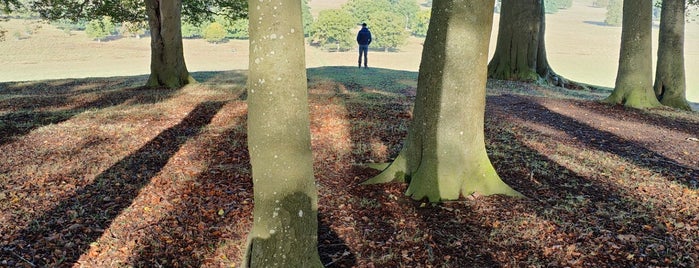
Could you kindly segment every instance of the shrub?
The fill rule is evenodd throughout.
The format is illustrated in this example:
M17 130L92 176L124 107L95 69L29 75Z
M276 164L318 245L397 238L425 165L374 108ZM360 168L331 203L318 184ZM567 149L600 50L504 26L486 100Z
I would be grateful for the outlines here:
M559 9L558 4L556 1L552 0L544 0L544 7L545 13L549 14L556 13L558 10Z
M369 47L379 48L383 48L386 52L390 49L395 49L404 44L407 39L407 33L402 26L401 20L403 19L400 15L385 11L375 13L376 17L372 19L373 23L370 27L374 39Z
M353 21L352 16L347 11L338 9L333 9L329 10L324 10L320 12L318 18L314 23L311 32L312 37L310 42L317 44L324 49L341 51L348 50L354 46L354 39L351 30L356 25Z
M620 26L622 25L622 21L623 1L621 0L609 0L607 7L607 12L606 16L605 23L606 24L610 26Z
M419 37L424 37L426 36L430 18L431 14L430 10L422 10L420 11L419 11L416 17L417 18L413 20L413 25L411 25L412 34Z
M249 33L248 26L249 22L247 18L242 18L244 19L239 19L234 21L228 29L228 37L236 39L248 39L249 37Z
M608 6L609 0L595 0L593 3L593 5L594 7L605 8Z
M184 22L181 27L182 35L183 38L197 38L202 37L202 32L201 27L199 27L193 24L188 22Z
M121 26L119 31L122 36L132 36L138 38L139 38L146 33L147 25L147 23L143 22L122 22Z
M105 16L100 20L95 19L90 21L86 26L85 31L88 37L101 41L107 37L112 35L115 31L116 28L110 17Z
M203 36L208 42L214 43L218 43L224 40L226 36L226 31L224 27L219 23L218 22L214 22L210 24L204 29Z

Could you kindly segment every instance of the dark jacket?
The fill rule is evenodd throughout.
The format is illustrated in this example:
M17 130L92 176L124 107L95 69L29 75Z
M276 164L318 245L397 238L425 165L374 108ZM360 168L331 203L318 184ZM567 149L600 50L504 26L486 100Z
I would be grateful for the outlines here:
M356 39L358 44L361 45L368 45L371 43L372 39L371 33L368 28L363 27L358 33Z

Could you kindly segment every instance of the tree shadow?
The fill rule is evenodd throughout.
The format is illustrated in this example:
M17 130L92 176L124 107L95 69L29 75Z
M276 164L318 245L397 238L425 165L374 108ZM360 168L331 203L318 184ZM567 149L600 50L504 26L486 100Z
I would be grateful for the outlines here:
M597 26L606 27L611 27L620 28L620 26L614 26L606 24L604 21L583 21L583 23Z
M78 190L70 197L63 200L53 208L31 222L8 247L2 249L2 259L15 260L17 264L25 262L40 266L60 266L65 267L74 265L82 254L88 250L91 243L96 241L123 210L129 207L140 191L159 172L186 141L197 136L223 106L225 102L206 102L198 105L178 124L162 132L138 150L116 163L96 177L92 183Z
M327 222L328 220L324 215L320 214L318 221L319 225L318 230L318 251L324 267L355 267L357 264L356 254L350 251L352 250L347 246L345 241L339 237L337 233L331 228Z
M118 79L107 78L101 79L75 79L29 82L14 82L0 83L0 109L9 111L0 117L0 145L8 143L41 127L66 121L79 114L89 110L101 109L124 104L136 105L156 103L167 99L176 94L180 90L162 89L152 89L141 87L127 87L144 77L128 77L130 78Z
M489 151L506 152L489 156L503 180L531 199L515 201L527 211L535 213L539 219L549 222L555 227L543 235L559 237L555 245L532 241L521 241L520 244L528 244L539 248L539 255L532 259L545 260L549 265L576 266L598 266L602 265L629 266L657 264L676 257L671 251L656 251L659 246L673 248L675 237L662 228L661 214L666 213L635 197L625 190L609 182L580 175L527 145L525 140L539 135L536 130L521 126L516 130L502 123L507 121L502 114L490 117L486 129ZM513 114L498 106L500 113ZM628 258L629 254L634 254L642 259ZM570 119L567 124L579 124ZM570 249L579 251L571 254Z
M247 133L245 127L245 115L234 118L235 124L212 140L207 140L206 144L197 147L202 151L196 154L208 157L205 161L208 167L190 180L177 183L180 191L173 193L179 201L168 200L165 202L176 202L174 208L161 217L158 222L143 229L143 235L128 262L137 267L154 267L158 266L173 267L200 267L207 257L211 257L216 249L228 240L238 240L245 239L244 235L249 231L253 205L253 189L249 154L247 148ZM218 214L221 208L223 215Z
M601 151L617 155L639 166L648 168L665 177L690 187L692 181L699 177L699 168L687 166L654 151L648 149L641 144L618 136L610 132L597 129L570 117L552 111L533 100L520 96L510 95L505 97L501 96L492 98L510 98L502 102L511 102L510 106L503 108L510 111L510 114L522 120L549 126L564 132L589 147Z

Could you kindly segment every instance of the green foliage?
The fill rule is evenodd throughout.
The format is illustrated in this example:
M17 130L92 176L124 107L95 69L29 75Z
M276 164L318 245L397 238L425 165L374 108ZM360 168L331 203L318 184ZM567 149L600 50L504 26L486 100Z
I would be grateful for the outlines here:
M59 29L66 31L81 31L86 29L86 22L84 21L73 21L65 19L59 19L61 20L56 20L51 22L50 24Z
M120 35L125 36L130 36L134 37L139 38L146 33L148 26L146 22L123 22L120 27L119 30Z
M572 7L572 0L544 0L544 4L545 12L549 14L558 12L559 9L566 9Z
M573 0L560 0L558 1L559 5L559 8L562 9L567 9L572 7L573 5Z
M593 6L595 7L606 8L608 6L609 2L609 0L596 0L593 2Z
M376 48L383 48L386 52L390 49L396 49L407 41L407 33L401 25L401 21L403 18L399 15L385 11L376 13L373 19L373 25L371 25L373 40L370 46Z
M203 35L201 27L199 27L195 25L190 22L183 22L181 27L182 37L185 38L198 38L202 36Z
M226 32L225 28L221 24L217 22L213 22L206 27L203 32L203 37L209 42L214 43L218 43L224 40L226 36Z
M43 18L51 20L64 19L76 20L83 19L89 20L96 19L100 19L104 16L108 16L112 17L114 21L142 22L147 20L146 10L144 1L140 0L104 0L96 1L74 0L32 0L28 6L33 11L37 12ZM247 0L182 0L182 19L196 25L201 25L203 22L212 21L215 16L220 15L233 19L247 17ZM0 0L1 1L18 1L16 0Z
M302 3L302 16L304 32L304 36L309 36L314 20L312 13L311 15L311 10L309 5L308 4L308 0L303 0Z
M404 26L407 30L410 26L417 17L417 15L420 9L415 0L389 0L393 8L385 11L391 11L402 16L404 19Z
M22 3L18 0L0 0L0 14L8 14L14 10L16 10L22 7Z
M623 1L621 0L609 0L608 3L607 8L607 12L605 22L605 24L612 26L621 26L622 22Z
M342 6L342 9L348 12L354 19L354 24L360 24L364 22L369 24L373 24L372 20L376 19L376 13L383 12L388 10L392 10L391 2L388 0L350 0Z
M228 33L227 37L233 38L236 39L248 39L249 37L249 33L248 26L249 22L247 18L243 18L241 19L235 20L227 29Z
M342 9L348 12L353 18L354 24L367 23L372 30L372 34L375 40L380 40L382 41L372 43L372 47L392 48L396 48L404 43L406 36L405 30L412 29L411 31L424 36L422 28L414 30L414 27L426 27L426 23L424 23L424 13L421 18L417 15L421 12L416 0L350 0L342 6ZM374 32L375 28L379 32ZM388 22L393 25L387 25Z
M88 22L85 29L87 36L93 39L100 41L104 39L109 36L113 35L116 29L115 25L110 17L105 16L100 19L94 19Z
M550 14L558 12L559 7L555 0L544 0L544 7L545 13Z
M411 28L413 36L414 35L420 37L425 37L427 33L428 25L429 27L429 22L431 15L431 11L429 10L422 10L417 13L416 17L412 22Z
M320 12L317 20L313 25L311 32L312 37L311 42L318 45L323 49L343 51L354 47L354 38L353 34L350 30L356 25L353 21L351 14L344 10L336 9L331 10L324 10Z

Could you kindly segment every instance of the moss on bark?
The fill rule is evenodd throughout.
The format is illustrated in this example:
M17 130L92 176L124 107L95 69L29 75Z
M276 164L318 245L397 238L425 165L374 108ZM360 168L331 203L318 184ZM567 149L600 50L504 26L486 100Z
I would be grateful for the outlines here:
M473 193L520 195L502 181L493 168L485 150L484 135L485 88L487 74L486 64L489 39L492 22L492 11L493 1L471 0L445 0L434 3L420 68L414 115L404 148L394 162L380 174L365 183L376 183L394 181L410 181L407 194L416 200L426 198L431 202L457 199L461 196Z
M179 88L187 84L196 82L196 80L190 76L185 63L183 49L181 30L181 10L182 4L181 0L166 1L158 0L145 0L151 34L151 74L145 86L156 87Z
M686 83L684 59L685 0L664 0L662 5L657 58L657 63L654 87L655 94L662 104L668 106L684 110L692 110L686 99Z
M635 108L649 108L656 107L661 105L654 94L652 80L652 54L651 50L652 42L651 38L652 16L652 1L647 1L625 0L623 7L622 32L619 63L615 87L611 95L603 101L612 104L622 104L625 106Z

